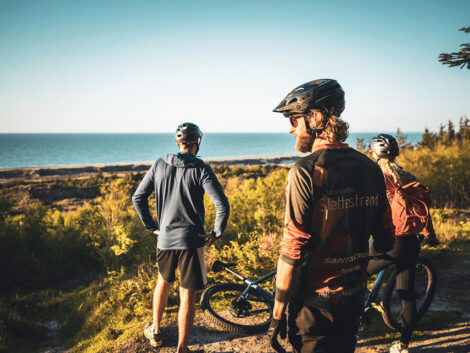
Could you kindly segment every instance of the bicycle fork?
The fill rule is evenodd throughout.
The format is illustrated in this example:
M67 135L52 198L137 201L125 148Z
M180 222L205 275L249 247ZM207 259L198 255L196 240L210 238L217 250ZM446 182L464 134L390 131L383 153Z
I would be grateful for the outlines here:
M364 307L364 312L368 308L375 303L376 298L378 294L378 289L382 283L385 275L386 269L382 270L378 273L377 278L371 291L368 291L365 302Z
M361 325L363 329L370 324L370 311L371 307L382 313L383 309L381 305L376 302L377 297L379 288L383 282L386 271L386 269L379 271L373 287L370 291L367 291L366 298L364 304L363 311L361 317Z

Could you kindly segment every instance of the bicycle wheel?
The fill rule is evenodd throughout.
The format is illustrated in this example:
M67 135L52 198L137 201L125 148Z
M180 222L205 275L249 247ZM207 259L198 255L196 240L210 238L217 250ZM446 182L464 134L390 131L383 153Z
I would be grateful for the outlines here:
M416 301L417 313L416 320L420 319L428 309L433 299L435 293L437 282L437 274L434 264L428 259L422 256L418 256L416 264L415 283ZM384 322L391 328L400 331L403 327L402 310L401 299L396 290L396 278L398 273L395 269L389 279L388 279L383 298L383 305L384 309L382 315Z
M263 293L251 287L246 300L240 297L241 293L248 287L246 285L231 283L220 283L212 286L205 290L201 298L201 307L207 320L219 328L238 333L257 333L266 331L270 323L272 316L272 306L271 299L266 297Z

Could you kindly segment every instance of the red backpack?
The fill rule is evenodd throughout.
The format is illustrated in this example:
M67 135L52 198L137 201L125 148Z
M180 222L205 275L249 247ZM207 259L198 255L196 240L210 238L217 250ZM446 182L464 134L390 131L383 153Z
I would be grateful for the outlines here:
M429 208L431 204L430 189L416 180L395 189L395 192L390 204L392 212L392 217L395 228L395 232L396 236L417 234L421 232L425 227L427 223L429 215Z

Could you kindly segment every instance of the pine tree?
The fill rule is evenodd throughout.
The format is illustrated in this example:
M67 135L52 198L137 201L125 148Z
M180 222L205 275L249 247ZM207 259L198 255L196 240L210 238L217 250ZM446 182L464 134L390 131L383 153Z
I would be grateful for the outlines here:
M470 140L470 121L468 117L467 116L463 116L460 118L459 125L459 130L457 134L459 140Z
M470 43L464 43L460 45L461 49L457 52L447 53L441 53L438 58L440 62L444 65L448 65L450 67L460 66L461 69L467 66L467 69L470 69ZM470 26L468 27L461 28L458 30L466 33L470 33Z
M412 147L411 143L407 142L407 136L402 133L400 129L401 128L397 128L396 134L396 138L400 149L406 148L410 148Z
M448 131L447 129L448 136L447 136L449 141L452 142L455 138L455 132L454 125L450 119L448 122Z
M446 136L446 134L445 129L443 124L441 124L439 129L438 136L438 141L443 142L445 142Z
M424 132L422 135L422 140L417 144L422 147L427 147L432 149L435 145L437 141L437 136L431 132L430 132L428 128L425 128Z

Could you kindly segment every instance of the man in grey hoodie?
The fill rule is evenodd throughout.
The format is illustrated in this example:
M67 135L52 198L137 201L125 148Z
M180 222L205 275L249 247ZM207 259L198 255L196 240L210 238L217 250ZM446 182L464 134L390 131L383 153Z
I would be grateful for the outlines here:
M157 259L159 274L153 298L153 323L148 323L144 330L144 334L152 346L160 346L162 342L160 331L161 320L167 301L170 287L175 278L175 270L179 267L181 280L180 287L180 304L178 318L179 334L177 352L186 353L191 328L194 320L196 291L204 288L207 281L204 251L205 239L198 235L205 234L204 223L205 214L203 198L205 191L214 203L217 210L214 229L212 233L214 238L220 237L226 227L229 215L229 203L215 174L209 166L196 156L202 137L202 133L198 126L192 123L183 123L177 127L175 139L180 149L179 153L166 155L155 162L146 174L133 196L132 200L142 222L148 230L158 235L157 248ZM149 209L148 198L155 191L156 209L158 224L152 217Z

